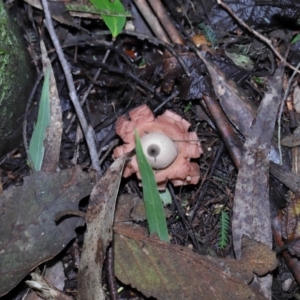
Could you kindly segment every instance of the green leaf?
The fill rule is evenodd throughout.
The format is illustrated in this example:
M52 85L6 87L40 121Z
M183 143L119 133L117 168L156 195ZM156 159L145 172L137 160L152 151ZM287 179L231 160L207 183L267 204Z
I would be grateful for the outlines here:
M163 205L173 204L172 203L172 197L168 189L166 188L167 189L163 191L159 191L160 197L163 203Z
M50 123L50 113L49 86L50 68L48 68L45 75L40 102L38 113L38 116L30 142L29 149L29 154L33 163L33 168L37 171L41 170L44 154L45 149L44 148L43 142L45 138L45 132Z
M143 194L147 218L149 229L150 234L157 233L161 240L169 242L169 238L168 233L167 226L162 203L157 187L153 171L151 167L144 154L140 140L138 134L135 129L136 149L136 154L140 172L142 180Z
M291 44L293 44L297 42L299 39L300 41L300 34L298 34L294 36L291 42Z
M126 16L125 18L126 11L120 0L91 0L91 2L100 13L103 20L111 32L113 37L115 38L122 30L124 26L126 21Z

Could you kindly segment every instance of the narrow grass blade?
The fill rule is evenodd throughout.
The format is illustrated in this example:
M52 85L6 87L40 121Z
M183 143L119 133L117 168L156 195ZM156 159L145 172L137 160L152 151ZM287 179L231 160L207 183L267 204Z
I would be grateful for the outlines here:
M166 221L163 208L162 201L159 194L153 171L151 167L144 154L140 140L138 135L135 130L136 146L136 154L140 172L141 173L143 192L143 196L145 205L146 213L149 229L150 234L157 233L161 240L169 242L169 238L168 233Z
M46 130L50 123L50 114L49 91L49 86L50 68L48 68L45 74L41 97L39 106L37 122L36 122L29 146L29 154L33 163L33 167L35 171L40 171L41 169L45 150L43 142L44 142Z

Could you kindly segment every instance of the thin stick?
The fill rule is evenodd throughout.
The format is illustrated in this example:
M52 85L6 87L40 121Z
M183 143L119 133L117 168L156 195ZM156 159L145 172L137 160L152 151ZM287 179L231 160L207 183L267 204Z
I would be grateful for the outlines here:
M263 42L268 45L268 46L280 60L283 64L293 70L298 73L300 73L300 72L297 68L293 66L289 63L286 60L276 49L273 45L271 41L249 26L232 11L230 7L226 4L221 1L223 0L217 0L217 3L226 10L227 10L230 15L241 25Z
M65 57L55 31L50 13L48 4L47 0L41 0L45 15L45 24L48 30L54 46L56 50L58 56L64 73L69 90L69 95L74 107L86 139L90 154L91 153L97 153L96 144L94 139L95 135L93 128L90 129L91 134L88 134L88 130L89 130L87 121L85 117L77 95L76 90L69 65ZM92 166L96 171L99 176L101 172L99 162L97 156L91 156Z
M146 20L148 24L157 37L166 43L169 43L169 39L156 16L153 13L146 0L134 0L133 1L138 8L141 13Z
M149 3L153 10L156 14L157 17L160 21L163 27L172 41L174 43L183 45L184 41L181 35L173 23L166 10L160 0L148 0Z
M94 85L92 82L88 87L81 100L80 105L83 106L83 104L84 104ZM75 116L74 114L70 122L70 123L65 132L68 134L72 126L74 121L75 121ZM101 73L102 68L99 68L95 74L93 78L94 81L97 81L98 78ZM110 49L107 49L104 57L102 60L103 63L105 63L111 51Z

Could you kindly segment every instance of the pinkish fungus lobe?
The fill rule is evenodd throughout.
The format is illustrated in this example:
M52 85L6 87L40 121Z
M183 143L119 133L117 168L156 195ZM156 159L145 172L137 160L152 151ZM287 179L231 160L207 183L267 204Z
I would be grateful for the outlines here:
M198 184L200 177L200 172L198 164L190 161L193 158L199 158L203 152L196 133L187 131L191 124L178 115L168 110L161 115L155 118L148 105L143 105L129 112L130 119L123 115L117 119L116 126L116 132L122 139L124 144L114 149L113 157L116 158L124 154L129 152L135 148L135 140L134 129L135 127L141 139L143 150L154 170L155 176L159 189L164 190L168 180L172 182L174 186L193 184ZM138 178L141 179L136 157L137 156L133 156L132 160L127 164L124 170L123 176L128 177L136 172Z

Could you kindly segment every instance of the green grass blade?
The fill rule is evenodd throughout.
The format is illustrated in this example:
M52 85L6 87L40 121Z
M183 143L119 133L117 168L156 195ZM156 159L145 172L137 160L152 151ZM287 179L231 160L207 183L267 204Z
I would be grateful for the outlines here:
M109 29L112 34L114 38L121 32L124 26L126 21L126 16L125 18L126 11L120 0L116 0L112 1L108 0L90 0L91 2L100 13L103 20Z
M48 68L45 74L41 97L39 106L37 122L36 122L29 146L29 154L31 158L33 165L34 170L39 171L41 170L44 154L45 149L43 144L45 137L45 132L50 123L50 105L49 92L49 88L50 68Z
M293 44L300 40L300 34L299 33L295 36L294 36L291 42L291 44Z
M166 221L163 208L162 201L159 194L153 171L151 167L144 154L140 140L138 135L135 130L136 146L136 154L140 172L141 173L143 192L143 196L145 205L146 213L149 229L150 234L157 233L161 240L169 242L169 238L168 233Z

